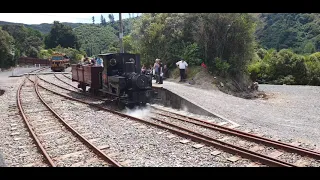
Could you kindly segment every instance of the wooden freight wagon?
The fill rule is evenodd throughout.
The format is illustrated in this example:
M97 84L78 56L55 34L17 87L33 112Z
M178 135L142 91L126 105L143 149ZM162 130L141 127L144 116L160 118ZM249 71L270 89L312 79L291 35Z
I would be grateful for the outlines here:
M103 67L99 66L82 65L78 65L75 64L71 65L72 69L72 81L75 81L79 83L77 88L81 88L85 93L86 89L86 86L90 86L93 89L101 89L102 87L102 77Z

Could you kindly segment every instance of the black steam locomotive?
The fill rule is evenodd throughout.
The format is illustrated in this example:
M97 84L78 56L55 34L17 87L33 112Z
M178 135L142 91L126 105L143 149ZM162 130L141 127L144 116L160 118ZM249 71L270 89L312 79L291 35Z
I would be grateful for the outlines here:
M89 91L95 94L99 94L102 93L102 95L114 100L126 106L132 107L136 105L143 105L150 102L156 94L152 89L152 79L151 75L141 74L140 56L136 54L122 53L109 53L107 54L102 54L98 55L103 59L103 67L99 66L81 65L83 66L76 65L72 65L72 79L79 82L79 87L85 90L87 85L91 87Z

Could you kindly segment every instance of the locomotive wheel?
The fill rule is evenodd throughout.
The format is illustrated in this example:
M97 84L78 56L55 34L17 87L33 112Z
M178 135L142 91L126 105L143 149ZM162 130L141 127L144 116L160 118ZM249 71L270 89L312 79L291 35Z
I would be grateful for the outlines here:
M120 101L117 101L117 108L121 110L125 109L126 105L125 107L125 104Z

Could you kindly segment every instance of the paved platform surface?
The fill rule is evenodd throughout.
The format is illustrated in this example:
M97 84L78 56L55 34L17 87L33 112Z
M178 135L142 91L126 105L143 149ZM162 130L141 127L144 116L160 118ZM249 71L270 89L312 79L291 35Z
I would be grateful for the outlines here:
M320 91L320 86L305 86L259 85L259 89L266 92L269 98L267 99L245 99L226 94L218 90L211 90L201 89L187 83L181 83L168 81L164 81L161 86L166 89L179 95L199 106L214 114L218 114L249 129L253 129L259 131L259 133L283 139L290 139L304 143L316 144L316 145L320 146L320 115L320 103L319 99Z

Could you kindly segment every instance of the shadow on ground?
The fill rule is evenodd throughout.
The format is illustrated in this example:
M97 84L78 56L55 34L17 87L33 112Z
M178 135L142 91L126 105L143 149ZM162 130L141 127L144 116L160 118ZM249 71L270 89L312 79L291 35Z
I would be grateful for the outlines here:
M3 95L5 91L0 89L0 96Z

